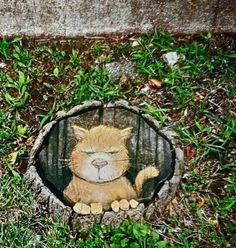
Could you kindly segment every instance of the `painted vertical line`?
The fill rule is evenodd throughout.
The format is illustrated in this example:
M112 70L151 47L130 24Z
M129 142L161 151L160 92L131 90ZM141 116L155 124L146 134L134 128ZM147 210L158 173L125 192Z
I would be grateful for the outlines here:
M114 110L113 125L114 127L116 123L116 108L113 108Z
M48 144L46 147L46 143L43 149L45 153L46 161L46 168L48 168L48 158L49 160L48 153ZM48 141L49 143L49 138Z
M55 172L54 165L55 154L54 156L56 149L58 140L57 135L58 135L57 130L57 126L54 125L49 134L48 145L47 149L48 157L48 167L45 171L45 176L49 182L52 178L54 182L55 177L54 179ZM56 131L56 135L55 133Z
M56 132L55 130L56 134L56 139L55 146L53 146L53 151L54 149L53 156L53 166L54 172L56 176L53 175L55 181L54 182L54 186L55 184L56 188L60 185L61 182L57 182L59 181L59 173L58 175L59 170L59 166L60 164L58 162L58 156L60 156L59 151L59 147L61 142L60 141L60 136L59 138L60 132L60 126L58 122L56 126L55 125Z
M67 143L68 145L70 141L68 139L67 130L68 126L67 119L66 117L64 120L64 126L63 130L64 136L64 142L65 144L63 152L63 159L69 159L69 155L68 157L69 154L67 152Z
M103 124L104 111L104 107L103 104L100 108L99 106L98 116L99 114L99 123L100 125Z
M135 165L135 168L138 168L138 161L139 151L139 147L140 131L140 117L141 113L139 111L137 118L137 133L136 146L135 159L135 163L134 161Z
M154 145L156 145L155 150L155 165L159 167L157 168L160 168L159 165L158 161L159 163L158 145L158 140L159 136L157 132L156 133L155 137L156 136L155 142L156 140L156 144Z
M150 163L154 162L153 159L152 152L151 154L152 149L151 136L151 129L149 125L145 122L146 126L148 126L148 148L149 146L150 150L148 153L148 163L149 163L152 162ZM149 164L145 165L148 166L148 165Z
M49 175L50 178L52 166L52 155L50 151L51 151L51 134L52 130L51 130L48 137L47 153L47 156L48 166L49 167L45 168L44 172L43 172L46 179L48 179L47 175Z
M170 145L170 143L166 141L164 143L165 158L165 162L164 165L166 169L167 167L168 171L168 177L167 175L168 179L170 175L171 175L172 171L172 159L173 159L172 155L172 151Z
M66 173L67 169L69 166L69 164L66 159L69 159L69 155L67 151L68 150L67 147L70 141L68 139L68 132L67 130L68 126L67 122L67 118L63 119L63 131L62 129L63 135L63 149L61 154L62 156L63 161L61 162L62 166L61 169L61 173L62 179L61 186L60 190L63 191L66 185L67 176Z
M48 168L48 155L46 146L43 146L42 150L39 152L38 159L39 163L36 164L36 165L39 170L41 170L41 172L43 172L47 169L45 168ZM41 166L37 166L38 165L43 165Z
M165 139L163 142L163 149L164 159L163 166L164 170L165 174L164 172L165 181L169 176L171 171L169 167L169 163L168 165L169 159L166 151L167 149L166 150L167 146L166 145L167 143Z
M60 159L63 159L62 155L65 148L64 130L64 121L62 118L57 124L58 128L57 135L57 148L58 146L57 153L57 159L56 157L57 164L56 173L57 187L60 190L63 183L62 171L63 161Z

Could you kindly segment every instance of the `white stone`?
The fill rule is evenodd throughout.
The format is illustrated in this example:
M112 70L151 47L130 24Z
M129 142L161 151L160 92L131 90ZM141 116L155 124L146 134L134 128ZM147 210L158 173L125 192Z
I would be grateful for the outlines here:
M180 55L176 53L178 52L169 52L164 54L163 53L162 57L167 64L168 66L173 67L180 59L184 60L185 59L184 55L180 54Z
M0 68L3 68L7 66L5 63L1 62L0 64Z
M139 43L137 40L133 41L132 46L132 47L136 47L139 46Z
M144 88L141 89L141 91L143 94L147 93L151 90L149 85L147 84L145 84Z

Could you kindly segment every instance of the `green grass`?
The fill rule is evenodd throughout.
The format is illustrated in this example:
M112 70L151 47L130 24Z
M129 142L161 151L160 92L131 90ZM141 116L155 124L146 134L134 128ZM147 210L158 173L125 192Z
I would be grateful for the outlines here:
M157 32L153 34L145 34L137 38L139 45L132 48L132 40L123 40L112 44L104 40L94 42L85 40L84 46L69 44L65 47L56 47L52 44L37 45L36 43L28 43L21 38L17 38L10 40L0 39L0 61L5 65L0 70L0 242L0 247L169 247L226 247L236 243L235 229L236 225L235 215L236 205L236 167L235 163L236 135L235 100L236 90L235 61L236 55L233 49L218 45L220 37L210 33L189 38L177 37L165 32ZM79 229L75 232L71 230L70 226L58 220L54 220L45 212L40 211L33 205L33 196L22 179L29 150L40 128L53 118L57 110L66 110L85 101L94 99L105 102L121 99L127 99L135 105L141 104L143 112L153 115L161 127L170 126L179 134L187 162L186 168L181 187L173 203L175 207L168 208L150 224L154 226L157 221L167 227L165 233L160 235L144 223L133 223L127 220L119 228L113 229L109 227L95 226L91 231ZM106 63L125 59L136 62L137 78L112 82L105 68ZM170 68L163 59L163 54L174 51L182 58ZM149 89L148 94L142 91L151 78L161 81L161 89Z
M150 229L148 225L144 224L135 224L129 221L125 221L119 228L112 228L105 226L94 226L92 230L88 230L79 228L76 234L70 230L69 226L61 222L53 220L47 214L38 212L34 206L33 208L33 198L30 190L25 187L25 183L20 177L14 176L10 176L6 174L1 178L0 185L1 190L0 199L0 247L40 247L44 246L49 247L86 247L90 248L105 247L131 247L135 248L146 247L161 247L166 248L171 247L168 243L162 240L158 234Z
M17 71L18 75L18 79L13 79L13 78L6 74L5 87L6 87L5 91L6 91L3 95L3 96L5 100L11 107L15 108L19 108L24 107L27 103L29 97L29 93L27 89L27 85L31 82L30 78L28 76L26 77L23 72L19 71ZM17 91L17 94L14 98L8 91L8 89L11 89L11 91Z
M81 70L74 76L74 81L73 81L77 89L74 97L76 102L81 102L94 99L106 102L119 96L119 85L115 85L112 83L106 70L101 67L97 66L92 66L88 72Z

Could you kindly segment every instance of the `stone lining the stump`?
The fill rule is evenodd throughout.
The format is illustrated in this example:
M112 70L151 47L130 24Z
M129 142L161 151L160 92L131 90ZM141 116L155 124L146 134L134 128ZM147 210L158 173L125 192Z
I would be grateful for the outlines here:
M47 136L55 124L64 118L72 116L85 110L89 110L91 108L100 107L104 105L98 101L90 101L75 107L68 112L67 113L62 111L57 113L55 120L47 124L40 132L31 151L29 159L29 167L25 175L25 180L31 188L34 194L34 200L38 207L49 212L53 217L61 219L65 222L71 224L74 228L80 225L88 227L91 227L95 224L103 224L115 227L119 226L122 221L128 218L137 221L143 218L149 220L155 213L159 213L163 211L165 207L171 200L177 192L183 170L184 160L183 152L178 146L178 136L174 131L167 128L160 130L171 142L175 150L175 166L173 175L170 179L165 181L153 201L146 206L142 203L135 209L130 209L127 211L120 210L117 214L112 211L108 211L98 215L79 215L73 211L71 207L66 205L54 195L52 191L44 185L43 181L39 175L35 166L35 156L40 149L46 136ZM104 107L123 107L136 113L140 110L137 108L129 105L129 103L125 101L116 101L118 102L106 104ZM145 118L154 126L158 127L158 123L149 115L144 114Z

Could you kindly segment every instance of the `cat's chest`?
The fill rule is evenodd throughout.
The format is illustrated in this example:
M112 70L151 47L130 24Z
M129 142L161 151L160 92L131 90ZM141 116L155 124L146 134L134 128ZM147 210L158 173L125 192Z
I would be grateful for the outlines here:
M78 181L76 183L78 187L80 194L90 198L94 200L101 200L101 197L110 199L110 198L114 199L119 198L117 199L128 198L133 198L137 195L136 194L132 186L129 181L126 177L121 177L113 181L105 183L91 183L81 179L77 178L74 180Z

